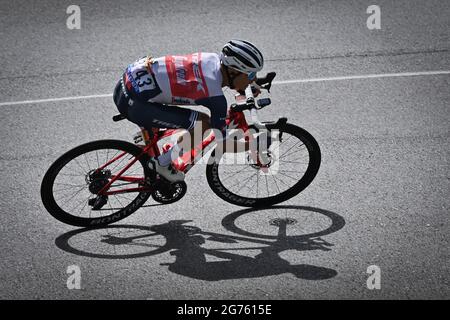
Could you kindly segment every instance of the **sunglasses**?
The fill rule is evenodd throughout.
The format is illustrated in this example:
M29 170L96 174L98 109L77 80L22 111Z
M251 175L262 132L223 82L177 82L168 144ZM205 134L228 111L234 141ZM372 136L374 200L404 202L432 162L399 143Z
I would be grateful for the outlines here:
M256 78L256 72L252 72L248 74L248 78L251 82L252 81Z

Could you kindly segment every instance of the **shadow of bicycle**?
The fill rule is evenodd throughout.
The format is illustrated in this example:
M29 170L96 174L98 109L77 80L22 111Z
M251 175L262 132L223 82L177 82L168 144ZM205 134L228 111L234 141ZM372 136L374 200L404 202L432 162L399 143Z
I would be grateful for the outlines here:
M222 227L235 234L228 234L205 231L193 225L187 225L193 220L173 220L163 224L150 226L116 225L95 229L77 229L61 235L55 240L55 244L62 250L81 256L108 259L126 259L146 257L168 252L175 257L174 263L161 263L174 273L196 279L211 281L260 277L290 273L298 278L312 280L328 279L337 275L337 270L308 264L293 264L279 256L283 251L298 252L313 250L330 251L333 245L320 237L339 231L345 224L345 220L339 215L333 212L317 208L301 206L275 206L270 208L240 210L227 215L222 221ZM255 256L249 256L244 253L254 249L260 252ZM208 257L214 257L217 261L209 261Z

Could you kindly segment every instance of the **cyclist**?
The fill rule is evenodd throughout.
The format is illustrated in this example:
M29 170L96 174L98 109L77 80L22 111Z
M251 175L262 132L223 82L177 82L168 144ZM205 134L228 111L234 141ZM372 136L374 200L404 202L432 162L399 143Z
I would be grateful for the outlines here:
M144 57L129 65L114 90L114 101L120 113L126 116L128 120L148 130L153 127L168 128L182 128L188 130L171 148L156 159L150 159L148 167L172 182L184 180L184 173L176 170L171 165L173 152L182 153L181 141L192 142L192 135L196 126L201 126L202 136L209 128L221 130L222 134L222 140L226 139L226 129L225 120L227 113L227 101L221 88L226 87L243 92L247 86L256 80L256 73L262 69L264 61L261 53L251 42L233 39L223 46L221 53L206 53L202 52L185 55L170 55L158 58ZM201 105L210 109L211 119L207 114L175 105Z

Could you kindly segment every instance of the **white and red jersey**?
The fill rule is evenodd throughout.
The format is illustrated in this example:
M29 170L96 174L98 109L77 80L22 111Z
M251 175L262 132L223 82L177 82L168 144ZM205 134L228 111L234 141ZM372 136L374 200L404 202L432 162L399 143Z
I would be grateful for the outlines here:
M211 127L223 130L226 125L225 121L227 113L227 101L222 90L222 78L220 56L216 53L206 53L201 52L185 55L170 55L153 59L151 64L146 56L129 65L123 75L123 90L134 100L138 100L142 102L170 105L203 105L211 111ZM177 107L172 110L172 115L175 119L177 115Z
M125 78L128 90L133 91L134 95L144 99L142 100L164 104L172 104L197 105L196 101L201 99L218 96L223 96L222 85L222 75L220 69L220 56L216 53L206 53L201 52L185 55L170 55L154 59L151 65L145 65L145 59L141 59L128 66ZM155 84L158 90L155 92ZM153 90L153 94L147 94ZM152 76L156 83L153 83Z

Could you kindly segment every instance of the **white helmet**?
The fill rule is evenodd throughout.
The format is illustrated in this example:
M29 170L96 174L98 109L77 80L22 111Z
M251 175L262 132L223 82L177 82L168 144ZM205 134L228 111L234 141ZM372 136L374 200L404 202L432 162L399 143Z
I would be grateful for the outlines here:
M242 40L233 39L225 44L222 50L221 59L222 63L226 66L236 70L240 72L248 74L254 72L260 71L263 67L264 61L263 57L261 53L252 43Z

